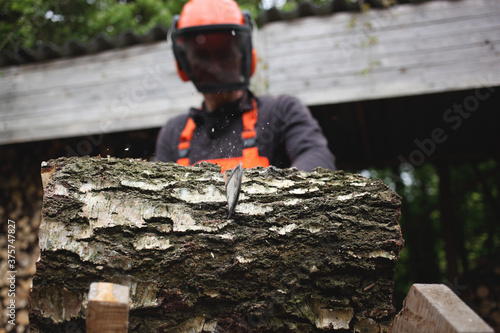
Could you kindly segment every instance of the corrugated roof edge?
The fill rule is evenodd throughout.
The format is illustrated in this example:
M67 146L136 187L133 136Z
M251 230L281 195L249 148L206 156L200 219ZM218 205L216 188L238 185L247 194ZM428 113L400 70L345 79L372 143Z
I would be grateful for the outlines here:
M77 40L71 39L61 46L57 46L50 42L44 43L36 49L29 49L23 48L19 49L15 52L6 50L0 52L0 67L38 62L59 58L67 58L96 53L111 49L128 47L128 46L162 40L166 38L168 32L168 28L158 24L144 35L139 35L130 30L111 38L104 34L100 34L96 36L88 43L84 44ZM298 5L294 11L286 12L278 9L274 7L261 13L256 20L259 25L264 25L271 22L285 20L289 20L301 17L327 15L337 12L346 11L359 11L363 3L367 4L372 8L383 8L387 7L387 3L406 3L410 2L415 3L424 2L429 0L333 0L326 4L319 7L311 2L303 2Z

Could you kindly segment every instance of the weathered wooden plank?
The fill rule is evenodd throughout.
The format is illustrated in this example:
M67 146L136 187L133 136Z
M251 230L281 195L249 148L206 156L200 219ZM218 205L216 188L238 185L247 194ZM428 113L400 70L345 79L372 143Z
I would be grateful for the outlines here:
M363 99L372 99L390 97L405 96L409 94L418 94L484 87L496 86L500 84L500 78L496 75L500 70L500 63L494 59L487 63L478 63L477 61L462 65L450 64L424 70L420 68L408 69L404 72L398 71L352 76L343 78L327 77L298 81L291 81L274 85L270 82L270 90L271 94L292 93L309 105L329 104L333 100L340 103Z
M149 94L162 92L168 96L169 91L176 88L177 92L172 92L171 96L183 91L184 94L190 94L195 89L189 84L183 84L177 76L173 62L169 63L173 68L169 67L165 63L155 66L150 63L141 61L135 62L131 61L124 64L117 63L100 63L99 67L93 66L92 70L83 65L83 69L76 66L70 73L66 70L61 70L57 68L56 60L49 69L43 66L17 74L27 83L14 83L16 75L10 77L6 71L5 83L12 90L4 94L3 103L16 102L22 102L27 95L40 100L38 102L53 103L52 98L68 99L72 100L77 97L89 101L93 99L105 98L109 92L104 93L95 87L109 88L115 95L134 94L141 98L145 91ZM88 90L86 95L79 94L78 90ZM80 61L74 58L75 65ZM36 103L31 107L37 107ZM43 80L38 79L41 75ZM94 90L92 94L87 93Z
M374 63L368 63L364 66L359 66L353 70L330 69L336 65L331 65L322 72L318 71L309 76L305 75L301 77L292 73L287 73L281 72L280 75L287 75L286 79L281 79L276 83L281 88L286 88L295 82L306 82L313 85L318 81L322 87L327 82L347 83L359 83L364 77L368 77L381 85L385 84L389 74L394 72L398 78L412 80L419 79L423 76L432 77L436 74L441 74L446 73L452 76L462 73L471 73L470 79L487 76L492 76L492 84L499 80L498 76L489 71L498 65L498 55L483 55L478 57L474 56L456 61L448 61L444 59L435 63L430 62L421 64L417 63L403 65L383 67ZM270 86L273 86L274 78L269 78ZM278 73L274 74L279 78Z
M288 82L295 79L310 79L311 75L320 76L358 75L375 69L379 71L384 70L388 65L390 70L395 68L402 69L410 68L415 64L425 66L427 62L432 62L432 66L437 66L441 62L463 62L471 58L479 58L486 54L495 53L494 49L499 43L491 40L487 45L483 42L475 45L461 45L462 49L439 49L432 53L424 53L417 51L406 56L395 53L390 53L385 57L378 58L372 54L372 48L361 50L359 54L350 58L346 65L338 66L333 65L328 53L318 54L314 61L310 65L294 66L290 61L293 56L281 61L270 59L268 68L271 85L279 84L280 81ZM148 90L139 84L133 85L127 84L128 88L121 89L114 83L106 82L97 92L94 87L85 87L71 86L67 88L52 91L49 99L54 99L60 101L54 108L50 102L42 103L41 94L28 94L19 96L19 100L11 101L7 98L2 105L7 110L0 115L0 119L6 122L13 121L18 121L29 116L36 117L37 113L45 116L48 106L53 113L63 112L76 106L83 110L82 116L87 115L95 107L100 107L103 101L115 95L115 99L107 108L107 112L116 112L130 105L140 104L145 100L149 101L155 99L163 100L173 96L180 96L185 89L180 82L168 88ZM295 69L293 71L289 70L292 65ZM295 61L301 61L299 56ZM326 63L320 62L326 58ZM339 51L336 56L341 56Z
M143 47L138 46L120 51L113 51L91 56L61 60L18 68L14 67L5 70L5 76L1 78L6 84L0 86L0 121L1 125L0 142L17 142L55 137L61 137L105 133L130 129L158 127L164 124L167 119L177 114L185 112L191 106L201 105L201 98L191 83L184 83L178 78L169 47L164 42Z
M361 74L374 71L379 72L397 70L405 70L418 67L422 69L445 66L450 63L457 64L468 64L472 62L479 62L483 60L500 61L500 54L494 50L500 46L500 39L499 41L465 46L460 48L440 49L428 53L416 52L411 52L407 54L389 54L386 56L375 55L371 54L370 50L365 50L343 62L341 57L337 62L326 54L320 54L308 63L304 64L304 59L290 62L285 65L276 60L269 60L269 79L271 83L288 82L291 80L300 80L320 77L357 76ZM294 71L289 69L294 67Z
M103 80L118 81L131 77L143 77L149 75L153 72L154 76L161 76L165 73L175 73L175 67L169 67L168 64L173 62L172 52L166 42L158 42L151 45L138 45L123 49L111 50L92 55L33 64L17 67L10 67L3 70L5 77L1 79L8 84L0 87L0 93L5 94L16 92L21 85L24 90L32 92L43 90L47 87L57 87L76 84L89 85ZM129 62L138 64L127 69Z
M410 55L415 52L424 53L442 49L457 49L488 44L499 40L500 22L495 22L485 28L477 27L460 31L432 29L428 27L417 30L401 29L382 33L356 34L346 37L335 37L312 41L302 41L292 44L278 44L271 49L282 54L269 53L267 60L280 59L285 61L284 66L295 59L300 61L307 57L314 57L324 54L344 62L349 61L360 53L369 52L374 56L380 57Z
M126 106L133 106L155 100L164 100L167 105L171 100L193 96L194 90L190 85L179 82L172 74L172 78L162 78L162 84L148 85L142 78L126 80L122 82L114 82L106 81L84 86L76 85L71 85L57 89L49 88L45 91L34 93L21 91L14 97L8 96L1 102L0 107L7 111L0 114L0 119L20 118L25 116L43 113L49 108L55 112L64 111L70 111L74 108L89 109L100 108L102 112L118 112Z
M346 75L353 75L354 82L361 73L378 73L385 70L385 65L392 71L394 66L404 71L416 65L421 65L423 70L431 66L438 66L441 61L444 65L452 61L463 62L466 66L470 57L480 58L490 54L496 54L494 50L500 33L498 18L499 13L487 13L487 18L479 20L476 15L474 10L474 23L455 22L456 18L449 18L432 27L428 25L413 27L407 25L395 26L390 31L383 25L384 31L365 34L358 30L351 29L350 36L324 36L311 42L302 40L293 44L287 43L285 30L289 31L288 36L296 37L294 24L281 25L282 32L276 35L284 37L285 42L276 41L268 53L267 63L269 71L270 94L285 92L295 80L299 80L296 85L297 89L306 90L314 94L309 83L325 77L337 78ZM479 75L490 72L484 69L477 71L477 65L473 69ZM275 52L290 53L285 57L275 56ZM469 30L474 30L473 42L468 39L472 37ZM335 21L333 17L323 19L323 21ZM333 80L344 86L344 80ZM309 25L314 27L316 22L322 22L317 19ZM381 77L376 84L385 84ZM364 95L359 90L355 95ZM293 48L303 43L303 47ZM271 28L265 31L268 36ZM500 6L496 5L497 11L500 11ZM313 43L316 47L307 47ZM443 19L443 12L438 18ZM357 86L363 82L356 82ZM470 16L470 11L465 14Z
M166 42L158 42L151 45L139 45L121 50L112 50L94 55L68 59L60 59L56 61L18 67L10 67L3 70L2 85L0 85L0 94L6 101L17 98L16 102L23 102L28 95L40 100L40 95L47 95L47 93L56 98L69 94L72 99L82 95L66 89L83 90L97 90L93 94L103 95L100 89L95 89L96 86L117 90L121 93L126 93L135 90L147 90L149 94L159 92L168 97L176 97L179 93L192 94L195 90L192 84L181 81L178 76L170 45ZM91 100L92 95L84 94L81 99ZM52 95L58 93L62 96Z
M95 117L82 118L78 117L78 112L69 114L67 117L58 116L57 112L51 113L45 116L35 117L31 120L22 121L19 125L15 120L11 123L4 123L4 129L0 134L0 142L19 142L55 138L110 133L119 131L134 130L141 128L152 128L162 126L168 119L186 111L185 105L199 105L200 101L200 96L193 96L191 100L186 99L180 106L169 106L163 100L156 103L144 103L127 113L111 115L105 113L103 114L96 110ZM88 110L76 110L82 113Z
M11 90L0 98L0 121L2 128L0 135L0 142L17 142L47 138L106 133L130 129L160 127L170 117L185 111L191 105L199 105L201 100L190 83L185 84L177 77L173 60L166 56L166 64L161 62L164 53L171 55L171 49L156 51L157 57L152 60L146 51L159 48L165 48L165 42L143 47L128 48L123 51L112 51L92 56L61 60L37 65L32 65L22 69L12 68L6 70L2 80L7 81L7 85L0 85L0 93ZM9 75L9 70L18 74Z
M422 26L446 24L448 20L459 21L488 16L492 12L498 12L500 5L497 1L484 0L480 1L468 0L466 1L430 1L417 5L400 5L380 10L371 10L364 14L340 13L332 16L303 18L286 22L274 22L266 26L266 37L271 44L307 39L321 38L344 33L361 32L371 29L381 29L390 30L403 27L410 28L414 26ZM290 31L284 35L283 31ZM283 29L284 25L289 29Z
M414 42L419 42L423 45L430 46L431 49L437 45L439 39L447 39L446 43L453 45L460 45L459 42L463 35L467 36L479 32L484 32L485 38L476 41L484 43L487 38L498 39L498 33L500 29L500 23L498 19L500 10L494 13L489 13L487 17L478 18L472 21L454 21L437 24L433 26L423 26L409 27L402 25L391 30L379 31L352 31L347 34L322 35L321 38L313 39L307 38L301 39L293 43L286 43L274 42L272 48L268 53L269 58L284 56L288 54L285 60L291 57L296 57L302 55L310 55L319 52L326 52L330 50L337 50L346 53L350 48L361 49L372 49L376 52L384 52L384 48L379 50L376 46L388 46L385 50L390 51L393 47L407 52L412 49L416 49ZM282 26L283 32L294 33L294 29L290 26ZM459 38L458 42L453 41L454 38ZM466 42L471 44L471 39Z
M269 50L267 59L279 58L286 56L288 57L303 53L311 53L314 49L317 52L341 52L346 60L350 57L368 49L374 54L382 54L389 55L395 53L408 53L411 51L424 52L438 48L458 47L464 45L498 40L498 32L500 29L500 21L485 28L471 28L466 31L457 32L455 31L441 31L428 35L422 36L422 31L417 32L414 30L402 29L398 29L382 32L372 32L365 35L358 34L354 34L347 36L333 36L329 38L301 40L296 42L285 44L277 44Z
M409 64L405 66L383 67L368 63L365 67L361 67L357 70L353 72L334 72L323 75L319 72L308 77L294 77L290 73L285 81L279 83L279 87L287 89L290 85L300 81L311 87L325 87L338 84L359 84L366 78L381 85L385 84L387 79L396 78L412 80L420 80L424 77L430 78L437 77L447 74L451 77L466 73L470 73L470 79L475 79L487 76L491 77L492 84L495 84L500 78L489 71L497 67L498 63L498 56L492 55L484 56L477 58L473 57L464 59L459 62L447 61L437 63L417 64ZM270 78L270 85L273 86L273 80Z
M426 46L425 42L433 42L441 37L458 38L463 34L470 35L479 32L498 31L498 16L500 10L492 13L488 13L483 19L479 18L472 21L448 21L431 26L427 25L410 27L403 25L389 29L380 30L376 29L341 31L335 31L330 34L321 35L314 38L302 38L291 41L286 40L276 41L267 40L268 43L273 46L269 51L269 57L274 57L283 56L299 53L315 51L324 51L324 49L343 47L351 45L359 47L382 45L402 44L410 44L409 37ZM295 29L290 26L282 26L283 33L294 33ZM453 39L450 41L442 41L448 43L457 44ZM369 39L372 44L367 44Z
M431 333L494 333L494 330L490 327L475 313L454 293L446 285L414 284L411 288L404 302L403 309L396 317L393 322L389 331L391 333L418 333L422 332Z
M364 63L355 62L356 66L340 66L328 65L314 62L311 66L304 66L298 67L292 71L287 71L269 65L270 82L272 87L283 81L289 83L295 80L310 80L313 73L317 80L323 77L333 77L338 78L344 76L353 75L355 83L358 77L368 73L378 73L388 70L402 70L406 71L416 67L439 67L443 64L453 63L459 67L461 63L470 66L471 60L478 60L486 54L495 53L491 49L499 43L492 43L481 47L464 49L462 53L449 50L436 52L426 55L418 53L405 57L395 57L391 55L385 59L377 60L369 60L370 53L365 51L367 59ZM107 89L101 88L98 96L93 95L94 88L81 89L76 87L71 88L72 93L61 91L50 97L61 101L56 107L46 104L36 105L36 101L40 96L28 96L22 101L17 103L16 113L3 112L0 119L7 124L7 128L16 129L22 129L30 126L31 122L26 116L36 119L38 114L42 122L37 124L43 125L44 119L48 121L52 114L63 122L65 114L68 122L75 120L64 111L73 108L75 103L82 111L78 118L81 122L95 117L94 108L100 113L96 116L103 116L100 106L107 96L112 96L113 85ZM139 90L132 87L128 94L120 93L112 103L106 107L106 114L117 114L123 118L123 111L144 113L148 106L153 100L164 101L166 110L170 104L169 100L170 94L163 94L157 90L149 91L145 89ZM63 98L64 94L75 95L71 99ZM130 110L132 106L137 106L135 110ZM475 71L476 67L470 69ZM8 102L4 105L9 106ZM11 121L14 125L10 125Z
M112 61L116 61L116 57L111 55L116 51L111 51L105 55L95 55L96 58L90 61L90 65L96 64L100 62ZM119 52L121 53L125 53L124 57L132 57L132 55L140 55L141 51L141 47L132 47ZM24 82L25 86L23 87L29 89L29 85L32 83L39 86L43 79L42 76L38 76L38 80L34 80L34 78L29 79ZM166 56L167 62L171 57L171 53L166 43L161 43L162 46L161 49L162 56ZM147 56L143 56L143 58L150 57L150 52L153 56L153 50L159 47L155 45L154 47L150 46L143 50L143 52L147 53ZM65 64L70 66L68 68L71 72L74 68L79 66L77 63ZM88 68L82 68L82 70L86 70L90 72L95 72L94 68L90 67ZM65 67L64 62L60 63L58 62L57 67ZM70 77L70 75L63 75L66 77ZM45 84L46 82L52 80L45 80ZM50 71L46 73L50 75ZM89 58L92 59L93 55ZM167 67L171 69L171 66ZM107 76L109 75L105 74Z
M332 57L342 58L344 51L330 52L323 51L316 53L315 60L312 64L314 67L301 66L292 71L287 70L296 62L304 63L304 57L292 55L284 59L269 59L269 76L275 84L281 79L281 71L285 71L301 78L300 74L308 77L312 73L321 73L327 75L336 75L343 74L336 71L331 74L330 70L353 71L353 74L358 74L368 68L371 63L378 62L374 66L379 69L385 64L404 67L405 63L397 65L397 60L401 62L417 60L432 60L436 58L446 61L450 60L449 55L460 61L467 56L467 52L474 52L471 45L466 45L458 44L465 49L463 54L453 51L461 51L456 49L440 50L434 54L422 54L423 50L416 50L408 56L403 56L395 50L391 52L386 48L387 57L375 58L380 45L369 46L369 49L357 50L359 54L349 57L348 66L328 66L319 62L324 59L331 63ZM165 89L149 91L142 88L139 82L152 78L145 77L142 79L130 80L127 88L120 89L116 84L120 82L107 80L98 92L90 85L83 87L73 85L67 88L52 90L50 98L62 101L54 109L54 113L69 107L73 104L84 106L99 105L99 99L104 99L117 90L124 96L128 90L131 99L136 91L138 99L142 99L144 90L148 95L143 97L150 99L159 94L163 95L157 97L162 98L179 95L186 87L175 78L175 72L171 72L174 80L164 80L165 83L172 81L177 83L169 87L165 86L160 87ZM35 94L23 91L21 96L15 102L16 106L14 115L20 118L38 111L45 111L40 94L47 92L42 90L39 94ZM476 47L490 51L494 48L494 40L486 46L483 39ZM9 97L3 103L6 110L3 115L14 109L9 107ZM120 104L118 95L114 104ZM443 38L437 37L441 40L452 40L449 38ZM407 46L402 46L405 50L408 54ZM289 77L284 77L284 81L289 81ZM63 98L71 95L71 99ZM134 87L132 82L138 82ZM468 38L460 34L461 38ZM479 56L482 54L476 54L472 56ZM499 34L493 36L498 38ZM66 100L68 105L64 105Z

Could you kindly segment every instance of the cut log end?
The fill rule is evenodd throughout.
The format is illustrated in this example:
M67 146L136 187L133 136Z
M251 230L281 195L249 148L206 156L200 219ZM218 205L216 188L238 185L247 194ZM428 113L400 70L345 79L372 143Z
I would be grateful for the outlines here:
M390 329L390 333L417 333L421 332L432 333L494 333L494 330L490 327L474 312L450 289L446 285L418 284L414 284L411 288L404 302L403 309L395 318Z

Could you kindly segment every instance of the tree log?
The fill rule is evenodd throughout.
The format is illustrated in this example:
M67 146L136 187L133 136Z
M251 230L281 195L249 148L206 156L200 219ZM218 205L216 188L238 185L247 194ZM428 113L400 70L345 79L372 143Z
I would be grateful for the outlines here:
M358 175L319 169L311 173L301 172L294 169L258 168L244 171L240 199L232 218L228 220L223 176L217 166L205 163L190 168L167 163L85 157L52 160L42 164L44 197L39 239L41 253L31 293L30 326L32 332L84 332L89 284L100 281L120 284L130 287L129 332L319 332L324 331L387 332L395 312L392 303L394 268L403 244L398 218L400 213L401 198L380 181Z

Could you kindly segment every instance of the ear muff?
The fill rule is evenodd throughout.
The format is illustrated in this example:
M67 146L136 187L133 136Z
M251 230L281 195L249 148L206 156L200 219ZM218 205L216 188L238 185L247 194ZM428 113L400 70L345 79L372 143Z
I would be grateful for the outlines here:
M179 59L178 51L176 47L175 43L173 43L171 35L176 29L177 31L177 26L180 16L178 15L174 15L169 33L167 37L168 41L172 42L173 48L173 50L177 72L180 78L185 82L191 81L186 71L181 67Z
M254 73L257 65L258 60L257 53L258 52L254 49L252 49L252 57L251 66L250 75L251 77Z
M175 61L177 72L180 78L185 82L191 81L187 73L182 69L181 68L178 61L176 59Z
M251 13L247 10L243 10L242 13L244 17L244 22L245 24L250 30L251 35L255 32L255 23L252 19ZM254 74L257 64L258 61L257 52L252 46L251 55L251 62L250 77ZM252 45L252 35L250 39L250 45Z

